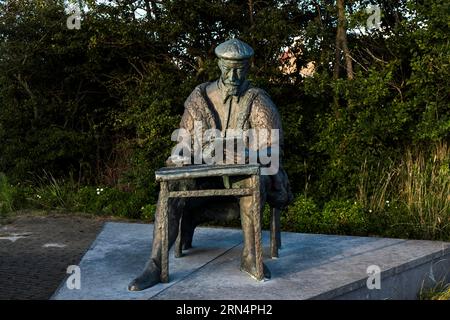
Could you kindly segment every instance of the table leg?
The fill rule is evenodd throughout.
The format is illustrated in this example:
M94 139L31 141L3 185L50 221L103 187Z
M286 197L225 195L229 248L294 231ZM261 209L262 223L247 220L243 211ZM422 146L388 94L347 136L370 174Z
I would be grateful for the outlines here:
M165 283L169 282L169 275L168 246L168 241L169 243L168 234L168 184L166 181L162 181L161 184L160 198L161 200L159 210L159 216L161 219L160 229L161 235L161 274L160 276L161 282Z
M252 175L252 184L254 188L253 197L252 195L253 201L253 221L255 241L256 268L256 275L255 275L258 280L264 280L263 265L263 254L262 250L261 229L261 210L260 205L261 207L260 194L260 179L259 175Z
M271 257L273 258L277 258L279 257L278 253L278 249L281 247L280 226L280 209L276 208L271 208L271 212L270 239Z
M178 233L175 244L174 252L174 256L179 259L182 255L182 223L183 215L181 215L179 220L179 224Z

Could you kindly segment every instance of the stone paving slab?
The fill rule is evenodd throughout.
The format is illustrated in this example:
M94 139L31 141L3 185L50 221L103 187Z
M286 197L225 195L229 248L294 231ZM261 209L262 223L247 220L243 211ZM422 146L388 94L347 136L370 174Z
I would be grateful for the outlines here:
M184 257L176 259L170 253L170 284L159 284L152 288L139 292L129 292L126 288L128 283L141 271L150 252L152 226L143 224L107 223L94 244L84 257L80 265L82 274L82 290L68 290L64 282L52 298L57 299L237 299L241 300L252 299L272 300L277 299L369 299L413 299L417 297L418 287L431 275L437 278L444 276L449 280L450 260L450 243L368 237L335 236L292 233L282 233L283 247L280 251L280 258L271 260L268 256L268 232L263 232L263 241L265 248L265 261L272 272L272 279L268 281L258 282L239 271L239 267L242 241L242 231L233 229L197 228L194 240L194 248L188 251ZM381 290L368 290L366 285L367 277L367 267L375 264L381 268Z
M222 255L242 242L241 230L229 229L201 228L196 229L194 241L199 245L184 252L188 253L183 257L175 260L172 249L169 260L170 274L170 284L159 284L149 289L139 292L128 291L127 286L142 270L150 254L153 231L153 225L147 224L113 223L105 223L104 229L99 235L91 248L86 254L80 263L81 279L81 290L69 290L64 280L53 299L149 299L179 282L211 261Z
M103 220L77 216L55 215L36 216L25 215L12 218L8 224L0 225L0 300L21 299L45 300L49 299L66 275L68 265L78 264L86 251L95 239L103 224Z
M153 299L229 299L233 300L258 299L265 300L282 299L286 300L321 299L335 299L359 289L366 289L358 296L351 297L355 299L364 299L369 291L366 286L368 265L378 265L382 271L381 290L389 293L381 298L409 299L415 296L405 292L399 287L398 295L392 295L390 284L384 280L392 276L396 276L407 270L411 269L437 258L447 256L447 270L450 270L450 244L422 241L376 238L333 236L289 233L282 233L284 249L280 251L280 259L270 260L266 251L265 261L272 272L272 280L264 282L257 282L238 272L240 247L236 247L175 286L167 289ZM428 275L418 275L421 280Z

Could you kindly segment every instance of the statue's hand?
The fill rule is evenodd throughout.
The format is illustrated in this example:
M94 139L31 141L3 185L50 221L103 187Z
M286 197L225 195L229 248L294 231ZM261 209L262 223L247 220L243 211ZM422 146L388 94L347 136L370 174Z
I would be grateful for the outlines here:
M165 161L165 165L168 167L173 167L177 165L173 162L172 157L170 157Z
M171 167L177 166L179 167L190 164L190 159L188 158L177 155L171 155L166 161L166 166Z

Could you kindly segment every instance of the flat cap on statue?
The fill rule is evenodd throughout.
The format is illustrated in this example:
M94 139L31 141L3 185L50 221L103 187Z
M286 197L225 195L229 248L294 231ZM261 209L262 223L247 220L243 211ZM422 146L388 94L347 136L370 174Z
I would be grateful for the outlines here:
M215 53L218 58L229 60L245 60L250 58L254 55L254 50L250 46L244 42L237 39L231 39L218 45L215 49Z

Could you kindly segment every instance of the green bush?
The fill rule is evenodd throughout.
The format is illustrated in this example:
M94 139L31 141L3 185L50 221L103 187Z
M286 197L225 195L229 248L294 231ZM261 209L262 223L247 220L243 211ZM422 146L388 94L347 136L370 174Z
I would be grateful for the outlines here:
M282 229L296 232L319 233L344 234L366 234L369 227L367 213L361 204L347 200L333 200L326 203L322 211L313 199L300 193L295 199L288 209L285 216L282 216Z
M373 233L387 237L402 238L408 239L409 238L416 238L419 232L417 232L425 226L416 225L414 217L410 213L407 206L403 201L393 200L386 203L382 211L372 216L379 217L376 222L373 218L369 224L372 228L376 228Z
M30 187L21 185L22 184L12 185L10 184L6 176L2 173L0 173L0 215L4 216L13 211L26 208L30 206L28 199L32 189Z
M368 226L367 223L368 222L365 210L361 204L348 200L332 200L326 204L322 212L322 224L326 233L361 235L366 234Z
M156 209L156 204L148 204L142 207L142 219L147 220L145 221L153 222L155 217Z
M14 195L15 191L13 186L10 185L6 176L2 173L0 173L0 214L3 215L13 211L14 205L13 207Z
M298 232L309 232L318 233L322 232L322 221L319 209L313 199L302 194L297 196L292 204L288 208L286 215L282 215L281 222L282 227L286 230Z
M267 204L266 204L263 209L262 224L262 229L266 229L267 230L270 228L271 214L270 206Z

